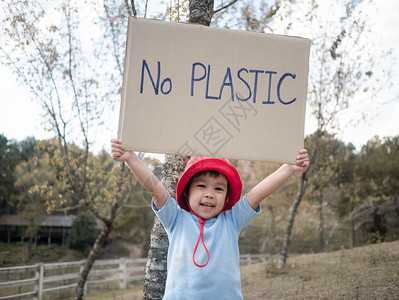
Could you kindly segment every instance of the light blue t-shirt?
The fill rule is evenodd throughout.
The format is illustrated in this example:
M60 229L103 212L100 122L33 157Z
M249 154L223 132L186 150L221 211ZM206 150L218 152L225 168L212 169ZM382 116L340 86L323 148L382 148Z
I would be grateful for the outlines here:
M222 212L216 217L205 221L203 232L204 242L210 254L209 263L204 267L197 267L193 262L192 257L200 232L199 221L198 217L180 208L175 200L169 196L163 207L158 211L153 203L152 208L165 228L169 239L169 247L167 261L167 267L168 271L164 299L191 299L224 299L229 300L242 299L240 271L239 266L239 258L238 237L240 232L260 211L260 205L255 212L248 203L245 196L230 210ZM207 255L201 241L195 255L196 263L202 265L207 261Z

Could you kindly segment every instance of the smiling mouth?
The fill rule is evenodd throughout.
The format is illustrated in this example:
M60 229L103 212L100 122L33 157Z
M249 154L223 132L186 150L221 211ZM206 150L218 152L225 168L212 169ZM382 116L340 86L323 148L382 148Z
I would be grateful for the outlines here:
M208 203L200 203L201 206L207 207L211 208L216 206L215 205Z

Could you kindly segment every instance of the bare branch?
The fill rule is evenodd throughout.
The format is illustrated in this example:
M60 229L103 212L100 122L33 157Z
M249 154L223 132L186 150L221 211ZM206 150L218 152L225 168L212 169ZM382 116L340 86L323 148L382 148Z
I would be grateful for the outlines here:
M116 48L117 46L117 39L115 31L115 27L112 21L111 20L108 8L107 7L104 1L104 5L103 5L107 18L108 21L109 19L109 24L111 29L112 41L114 43L112 43L114 50L114 56L116 61L117 67L118 65L118 70L121 76L123 77L123 67L121 63L117 54L118 49ZM132 1L133 3L133 0Z
M145 3L145 9L144 14L144 18L146 18L147 13L148 1L149 0L146 0Z
M66 212L72 210L77 209L83 206L82 204L78 204L76 205L64 208L54 209L52 209L52 212Z
M109 225L112 221L100 212L95 206L92 201L88 200L88 197L86 197L87 199L82 199L84 200L84 204L88 207L93 215L94 215L103 222L105 223L103 224Z
M225 9L226 9L231 6L237 2L237 0L234 0L229 3L213 11L213 14L215 14Z
M134 0L131 0L131 4L133 12L133 16L136 17L137 15L137 9L136 11Z
M135 209L140 208L150 208L151 206L150 204L144 205L128 205L126 204L122 206L125 208Z
M131 0L131 4L130 6L128 0L125 0L125 5L128 12L128 16L132 16L136 17L137 16L137 12L135 8L134 0Z

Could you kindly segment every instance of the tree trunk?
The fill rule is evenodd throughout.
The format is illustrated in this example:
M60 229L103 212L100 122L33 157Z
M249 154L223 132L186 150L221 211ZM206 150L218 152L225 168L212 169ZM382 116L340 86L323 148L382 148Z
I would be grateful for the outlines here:
M352 243L352 247L353 249L356 245L356 240L355 225L355 221L354 214L351 214L351 229Z
M324 250L324 225L323 206L323 198L321 189L320 188L319 203L319 249L322 253Z
M168 239L167 235L162 225L157 217L155 217L154 224L151 233L150 242L150 246L145 271L143 294L143 299L162 299L164 293L167 274L167 261Z
M94 204L86 200L86 205L88 205L91 212L98 218L102 221L104 225L93 246L82 270L81 271L78 283L75 292L75 299L78 300L84 299L83 298L85 290L85 285L90 271L94 263L97 258L99 253L113 228L113 223L115 219L119 206L119 202L118 202L124 178L123 173L124 167L124 163L120 163L120 172L117 187L114 192L113 200L111 206L109 218L107 218L99 213Z
M301 201L305 191L307 179L306 176L308 171L304 171L301 175L300 187L296 197L290 209L289 219L288 220L288 224L284 238L283 248L282 251L278 264L278 268L281 269L284 267L287 259L290 245L291 241L292 231L294 221L298 207Z
M190 16L189 23L193 23L200 24L205 26L209 26L212 18L213 13L214 1L212 0L190 0L189 3Z
M33 237L31 236L29 236L27 251L26 260L28 263L31 260L32 256L32 251L33 241Z
M83 299L84 293L84 288L90 271L104 243L112 230L112 223L108 224L104 224L104 226L96 240L93 246L82 270L80 276L76 290L75 295L75 300L79 300Z
M395 208L396 206L395 212L396 210L396 216L395 233L395 240L399 239L399 197L396 197L396 199L394 203L396 203Z
M167 274L167 255L169 242L166 232L156 216L151 233L147 264L146 263L145 273L143 295L143 299L151 300L162 299L164 293ZM162 182L172 198L176 198L176 186L180 176L186 165L189 157L170 155L166 155L162 173Z
M167 235L156 216L151 233L149 252L145 272L143 295L143 299L150 300L162 299L165 288L167 268L167 260L168 242ZM172 197L175 198L176 186L181 173L183 172L189 157L170 155L166 155L162 173L162 182ZM189 22L209 26L213 13L214 0L189 0L190 17Z

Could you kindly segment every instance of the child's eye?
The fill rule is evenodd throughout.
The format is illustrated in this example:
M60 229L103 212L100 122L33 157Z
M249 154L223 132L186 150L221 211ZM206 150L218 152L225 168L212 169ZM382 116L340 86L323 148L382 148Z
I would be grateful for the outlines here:
M198 184L197 187L201 188L205 188L205 185L203 184Z
M224 191L224 189L220 187L217 187L216 190L219 191Z

